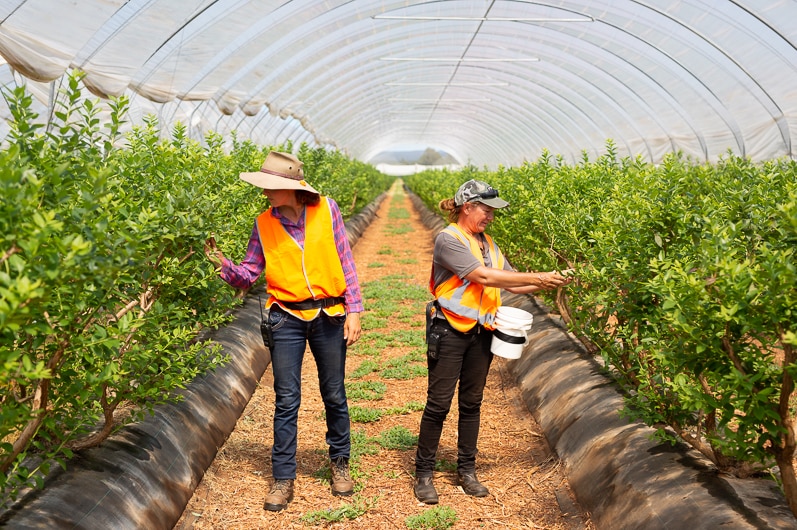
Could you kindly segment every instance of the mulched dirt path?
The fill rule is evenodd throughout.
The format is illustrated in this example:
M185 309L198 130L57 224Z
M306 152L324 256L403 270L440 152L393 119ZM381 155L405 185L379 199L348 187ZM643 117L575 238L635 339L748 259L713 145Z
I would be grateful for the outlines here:
M263 510L263 501L271 483L270 452L272 438L273 396L271 372L268 368L246 409L192 497L175 529L309 529L308 516L334 510L355 502L370 503L371 507L356 519L317 523L317 527L339 529L407 529L406 517L426 513L431 507L419 503L413 496L414 448L407 450L381 449L376 455L362 455L353 470L358 485L355 498L332 497L325 472L328 464L324 436L323 405L319 395L315 365L308 349L303 370L303 401L299 421L298 473L295 499L286 510L276 513ZM485 391L477 468L479 477L492 493L483 499L469 497L456 485L454 466L446 466L434 476L441 504L454 510L458 519L451 529L493 528L570 530L594 528L587 514L580 513L567 483L562 463L551 453L542 432L526 408L502 358L495 357ZM353 248L361 285L397 274L423 289L427 285L433 245L431 232L423 225L398 181L382 204L377 217ZM377 402L359 402L355 405L386 410L425 400L426 378L422 376L409 379L381 379L388 386L384 398ZM352 430L374 438L398 425L417 435L422 411L384 415L378 421L352 424ZM417 319L389 319L384 328L366 329L361 343L374 335L396 333L397 329L423 334L423 304L412 300L417 307ZM457 413L455 404L444 427L438 459L448 463L456 462L456 435ZM385 346L378 361L382 363L403 356L418 348L393 345ZM347 373L353 372L365 359L354 346L347 361Z

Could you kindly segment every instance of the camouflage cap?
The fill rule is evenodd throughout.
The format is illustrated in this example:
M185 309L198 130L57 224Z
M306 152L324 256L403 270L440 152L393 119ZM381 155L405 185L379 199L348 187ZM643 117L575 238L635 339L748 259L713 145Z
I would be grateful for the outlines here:
M461 185L454 197L455 206L459 207L468 202L479 202L494 208L503 208L509 205L508 202L498 197L500 193L485 182L472 179Z

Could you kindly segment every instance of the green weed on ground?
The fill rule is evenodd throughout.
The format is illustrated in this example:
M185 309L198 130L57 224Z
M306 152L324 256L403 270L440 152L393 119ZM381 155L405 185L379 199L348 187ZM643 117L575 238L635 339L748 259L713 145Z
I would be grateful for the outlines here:
M357 400L372 401L379 400L383 398L387 389L386 384L378 381L355 381L345 383L346 390L346 394L349 400Z
M316 526L330 523L339 522L345 519L353 520L363 515L370 509L376 506L380 498L379 496L369 497L363 497L360 495L353 495L351 503L345 503L335 509L320 510L309 512L299 519L307 525Z
M454 525L458 519L456 513L452 508L445 506L436 506L420 514L407 517L405 520L406 527L411 530L442 530L447 529Z

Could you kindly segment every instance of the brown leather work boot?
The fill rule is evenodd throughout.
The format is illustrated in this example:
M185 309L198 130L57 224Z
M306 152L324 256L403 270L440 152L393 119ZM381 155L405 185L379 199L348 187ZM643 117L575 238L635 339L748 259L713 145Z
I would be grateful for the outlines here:
M271 511L280 511L286 508L288 504L294 499L294 479L276 479L271 489L265 499L264 509Z
M339 457L331 460L330 466L331 472L331 486L332 494L338 496L349 496L353 494L354 483L350 475L348 458L343 457Z

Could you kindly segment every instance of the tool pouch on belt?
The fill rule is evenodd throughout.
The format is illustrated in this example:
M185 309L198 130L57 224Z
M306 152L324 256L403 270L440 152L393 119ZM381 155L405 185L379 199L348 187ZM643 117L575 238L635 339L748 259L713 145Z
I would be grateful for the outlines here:
M437 319L436 314L438 308L434 300L427 304L426 309L426 332L427 356L431 359L437 359L439 355L440 344L440 340L445 331L445 328L436 324Z

